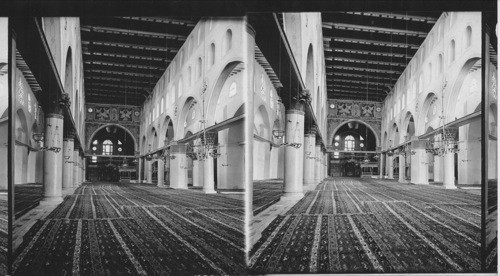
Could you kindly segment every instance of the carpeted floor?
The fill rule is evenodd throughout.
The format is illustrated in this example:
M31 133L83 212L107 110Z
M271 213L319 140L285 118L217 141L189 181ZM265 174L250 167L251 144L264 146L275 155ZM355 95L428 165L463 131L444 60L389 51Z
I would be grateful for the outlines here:
M284 215L276 218L264 231L261 238L252 249L250 256L250 264L252 273L320 273L335 272L340 273L429 272L478 272L480 268L480 228L481 200L479 195L460 190L447 190L437 187L399 184L393 181L376 180L355 178L333 178L319 184L316 190L310 192Z
M15 185L14 190L15 188L14 197L14 210L16 219L20 217L32 209L38 206L43 197L43 184L29 183L31 184L21 184Z
M6 275L7 271L7 254L8 224L8 214L7 193L1 193L0 196L0 275Z
M45 219L38 221L24 237L23 242L15 253L15 261L13 267L16 275L171 275L194 274L242 274L246 273L244 247L244 222L243 195L239 199L218 194L208 195L197 191L185 190L164 189L151 186L131 184L86 184L79 188L60 205Z
M271 179L267 180L253 181L253 215L257 215L263 211L271 205L280 200L280 198L283 193L283 179Z

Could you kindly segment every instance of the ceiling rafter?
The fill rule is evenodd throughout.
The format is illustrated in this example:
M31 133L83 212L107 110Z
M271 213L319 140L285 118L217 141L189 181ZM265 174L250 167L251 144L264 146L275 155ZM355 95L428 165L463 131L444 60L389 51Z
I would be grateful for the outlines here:
M339 48L335 47L335 48L330 47L326 47L323 49L327 52L332 52L356 54L365 55L370 55L379 56L390 57L405 58L409 59L413 56L397 53L382 52L374 51L361 50L355 49Z
M161 67L144 65L134 64L127 64L115 62L109 62L93 60L91 61L87 61L83 62L86 64L95 65L108 66L126 68L140 69L144 69L149 70L147 69L158 70L162 70L162 71L166 69L166 67Z
M334 29L354 31L368 32L373 33L381 33L394 35L411 36L415 36L425 38L428 33L417 31L388 28L371 26L360 25L356 24L341 23L323 22L323 28Z
M122 42L100 41L94 41L82 40L82 45L87 45L108 46L113 47L133 49L144 50L158 51L163 52L167 51L175 53L177 53L178 49L167 47L151 45L142 44L120 43Z
M387 47L409 48L416 50L418 50L420 46L415 44L397 42L385 41L376 40L364 39L354 38L342 37L328 36L324 36L324 40L326 41L335 42L350 43L366 45L382 46Z
M187 39L187 37L182 35L173 34L156 32L127 29L101 26L90 26L86 25L81 27L81 30L87 32L95 32L117 34L121 34L130 36L134 36L149 37L169 39L183 41Z
M196 25L196 21L183 19L169 18L168 19L157 17L132 17L120 16L116 18L118 18L131 20L147 22L151 22L167 24L173 24L186 26L191 27L195 27Z
M162 75L151 74L147 74L128 72L115 70L109 71L111 70L91 69L85 69L84 71L86 72L99 74L110 75L124 75L137 77L144 78L160 78L161 76Z
M410 21L416 21L423 22L431 24L437 23L437 19L438 18L413 15L395 13L373 12L339 12L342 13L353 15L360 15L364 16L377 17L395 19Z
M84 50L83 53L84 55L96 57L96 56L100 56L118 58L131 59L147 61L153 60L155 61L170 62L173 60L168 59L150 56L133 55L127 54L120 54L101 51L94 51Z

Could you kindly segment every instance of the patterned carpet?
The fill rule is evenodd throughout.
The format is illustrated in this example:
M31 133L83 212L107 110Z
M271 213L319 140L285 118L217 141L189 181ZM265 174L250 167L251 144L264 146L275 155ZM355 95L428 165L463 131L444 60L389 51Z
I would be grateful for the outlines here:
M38 184L33 183L29 184L23 184L15 185L15 189L14 210L16 219L20 217L32 209L38 206L43 197L43 184Z
M343 273L428 272L478 272L480 268L480 212L481 200L479 195L460 190L446 190L436 187L399 184L393 181L376 180L355 178L334 178L319 184L316 190L310 192L284 215L276 218L263 232L262 237L251 250L250 264L252 273L315 273L338 272Z
M283 179L270 179L268 180L253 181L253 215L256 215L263 211L268 207L276 202L280 200L280 198L283 193Z
M197 191L165 189L144 185L126 184L86 184L79 188L51 213L46 219L38 221L24 237L24 241L15 253L14 271L16 275L156 275L214 274L241 274L246 273L244 247L244 219L243 196L237 199L218 194L208 195Z
M7 259L7 241L8 235L7 237L8 231L8 213L7 194L3 192L0 196L0 275L6 275L7 271L7 265L6 267Z

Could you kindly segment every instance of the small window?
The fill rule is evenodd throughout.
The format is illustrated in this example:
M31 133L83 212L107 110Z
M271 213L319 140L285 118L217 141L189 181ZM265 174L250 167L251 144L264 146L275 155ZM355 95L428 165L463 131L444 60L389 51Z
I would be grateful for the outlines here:
M339 158L339 152L334 152L334 158L337 159Z
M117 143L119 144L117 145L122 145L122 143L119 139Z
M105 140L103 143L103 149L102 154L105 155L112 155L113 151L113 143L109 140Z
M466 29L466 48L471 46L472 30L470 26L469 25Z
M234 97L232 96L236 95L237 91L236 82L234 82L230 85L229 92L229 97Z
M338 135L337 136L336 135L334 139L336 140L334 141L339 141L340 140L340 136Z
M92 163L97 163L97 156L92 156Z
M345 137L344 142L344 146L345 144L344 150L349 151L353 151L355 146L355 140L353 136L349 135Z
M92 144L94 145L98 145L98 140L94 140Z

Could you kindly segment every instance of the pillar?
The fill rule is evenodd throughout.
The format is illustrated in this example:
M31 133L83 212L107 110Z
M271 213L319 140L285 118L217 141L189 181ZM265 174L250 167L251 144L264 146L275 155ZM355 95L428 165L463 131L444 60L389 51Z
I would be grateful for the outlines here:
M310 130L305 134L304 145L304 186L305 190L313 190L315 182L315 160L316 152L315 148L316 140L316 135L315 130Z
M411 150L413 154L411 156L411 183L416 184L421 184L425 185L429 184L428 181L428 166L426 148L426 141L422 140L415 140L411 142Z
M317 159L315 159L315 183L318 184L320 183L322 179L321 176L321 144L317 144L322 142L320 142L319 138L316 143L315 149L316 153Z
M170 153L173 158L170 161L170 187L177 189L188 189L187 159L186 152L186 145L179 144L176 142L171 142Z
M455 153L452 149L454 148L454 141L456 141L457 132L457 128L447 128L445 131L444 139L448 141L448 146L443 158L444 164L443 169L444 175L443 184L446 189L456 189L455 180Z
M389 156L389 154L387 159L388 167L387 165L388 175L388 179L394 179L393 174L393 156Z
M208 155L204 162L203 166L204 180L203 187L203 191L206 193L216 193L215 189L214 188L215 184L214 177L214 159L210 155L213 151L214 150L210 150Z
M165 164L164 159L158 159L158 163L157 180L157 186L160 187L164 187L164 174Z
M398 182L402 183L406 182L405 173L406 162L405 153L403 148L400 148L399 151L399 173Z
M60 149L60 152L50 151L46 151L44 155L44 198L39 204L58 204L63 201L62 194L62 174L63 170L62 166L63 154L62 150L63 144L62 142L63 138L63 122L64 116L58 113L51 113L47 114L45 119L46 123L45 129L44 146L51 147L56 147Z
M72 175L73 187L76 188L79 186L78 179L78 169L79 163L80 161L78 157L79 151L79 146L75 145L74 144L73 157L73 173Z
M203 172L204 174L203 166L204 162L199 160L193 160L193 187L203 187L203 179L204 181Z
M138 175L137 177L138 183L142 183L142 179L143 167L143 158L138 158Z
M304 117L305 115L303 103L295 103L292 109L286 110L286 127L285 138L288 145L285 149L285 166L284 171L285 175L284 180L284 193L282 198L287 199L299 199L303 197L304 151L304 147L302 139L304 130ZM294 147L290 144L300 145L300 147Z
M385 154L381 153L379 155L379 179L383 179L384 174L383 170L384 166L383 165L385 161Z
M72 193L74 185L73 180L73 175L74 169L73 162L74 142L74 138L69 133L68 137L64 138L63 143L63 154L64 152L63 161L63 177L62 188L64 192Z
M434 182L443 182L443 157L438 155L435 155L433 156L434 160ZM441 141L441 134L439 134L435 136L434 140L437 141Z
M147 160L147 168L146 183L152 183L152 160Z

